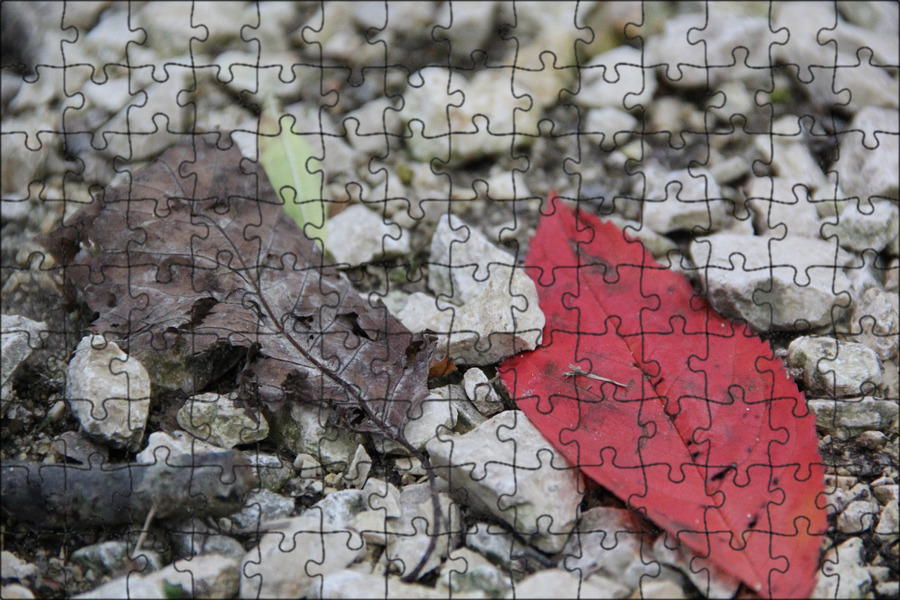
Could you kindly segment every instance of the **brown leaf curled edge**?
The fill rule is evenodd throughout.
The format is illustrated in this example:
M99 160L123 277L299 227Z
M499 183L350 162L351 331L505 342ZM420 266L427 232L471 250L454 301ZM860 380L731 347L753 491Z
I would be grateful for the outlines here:
M322 255L286 212L258 165L244 158L235 144L224 150L208 139L196 136L194 143L171 148L152 164L132 174L131 184L107 188L101 198L41 241L98 316L91 326L96 332L108 336L145 363L155 383L163 381L192 395L228 369L240 368L242 389L272 411L288 400L331 405L339 417L359 431L374 431L402 438L403 427L428 393L426 384L433 344L420 334L412 334L382 305L370 306Z

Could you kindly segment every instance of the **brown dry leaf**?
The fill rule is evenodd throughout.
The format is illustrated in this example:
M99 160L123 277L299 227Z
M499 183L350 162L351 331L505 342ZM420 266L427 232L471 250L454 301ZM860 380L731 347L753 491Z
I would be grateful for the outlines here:
M92 326L99 333L110 336L145 363L156 381L194 393L228 369L242 368L241 385L274 411L286 400L330 404L347 421L356 421L363 402L396 435L401 435L404 423L425 397L432 343L410 332L381 305L373 307L363 300L333 266L327 266L320 252L289 217L257 164L243 158L236 145L224 150L200 137L193 144L176 147L133 175L131 185L107 188L101 201L80 212L42 241L98 316ZM356 429L388 433L366 419Z

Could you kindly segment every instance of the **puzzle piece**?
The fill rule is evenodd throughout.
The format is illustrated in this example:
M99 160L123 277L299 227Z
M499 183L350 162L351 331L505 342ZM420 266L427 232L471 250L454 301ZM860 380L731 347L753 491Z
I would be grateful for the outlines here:
M900 11L895 3L508 3L2 3L2 203L2 437L3 595L322 597L896 597L898 593L898 265ZM287 184L276 183L272 161L282 161Z

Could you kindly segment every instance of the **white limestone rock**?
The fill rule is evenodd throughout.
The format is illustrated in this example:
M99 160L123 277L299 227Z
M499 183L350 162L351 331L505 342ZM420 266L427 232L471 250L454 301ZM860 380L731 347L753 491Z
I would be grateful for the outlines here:
M816 327L831 324L848 303L841 293L850 291L851 281L840 269L834 271L834 244L815 239L792 236L779 240L728 233L719 233L692 241L689 251L694 265L703 271L701 282L707 293L707 298L719 313L729 318L746 320L757 332L792 330L800 326Z
M651 170L646 179L646 187L643 193L643 223L657 233L666 234L678 230L696 233L710 233L723 228L728 221L727 206L718 183L708 170L700 168L691 172L685 169L666 173Z
M573 573L562 569L545 569L532 574L515 584L515 589L508 592L505 598L514 599L575 598L629 598L629 592L628 588L613 580L603 577L581 578L577 572Z
M123 447L135 450L140 446L150 411L150 380L147 371L139 361L127 355L113 342L105 340L104 336L88 335L81 340L68 367L66 382L66 399L74 415L88 435L113 447Z
M173 590L179 587L187 597L227 598L237 595L239 582L239 560L216 554L207 554L177 561L169 566L148 575L129 574L105 584L89 592L74 597L80 599L95 598L99 599L114 598L170 598Z
M867 431L874 430L889 431L892 426L896 427L898 414L900 408L894 400L883 400L870 397L842 399L808 399L808 407L816 416L817 429L842 439Z
M870 287L864 291L860 297L855 299L856 303L850 320L849 331L843 338L863 344L873 350L883 362L897 358L900 345L900 315L898 315L896 295L891 295L877 287Z
M359 204L353 204L326 221L327 237L327 249L334 257L337 262L357 266L387 256L410 253L409 233L394 223L387 222L373 211Z
M513 277L527 277L521 269L514 270L515 257L495 245L477 228L452 215L444 215L440 220L432 238L431 247L431 264L429 268L429 288L439 297L450 301L458 305L463 305L482 293L487 287L490 280L497 279L508 281Z
M579 572L587 577L594 578L595 574L615 580L633 590L638 589L642 577L655 577L658 573L658 568L652 564L645 564L642 558L642 542L641 527L635 514L630 510L608 507L596 507L583 513L560 556L557 566L572 572Z
M587 112L584 128L590 141L605 151L610 151L621 147L627 143L633 135L635 131L639 131L640 124L635 117L621 109L608 107L608 108L591 109Z
M469 80L458 71L452 73L444 67L427 67L415 73L409 79L410 84L403 96L405 103L400 116L413 132L407 143L408 150L417 161L427 163L434 159L459 164L487 156L508 155L515 148L531 144L534 140L541 111L529 99L512 91L508 71L491 69L476 71Z
M664 563L674 567L687 576L704 597L709 598L728 599L733 598L741 583L739 579L727 573L708 560L697 559L693 552L682 546L675 549L669 548L666 544L667 534L659 537L653 545L652 555Z
M3 314L0 318L0 363L0 399L2 399L2 412L12 397L12 377L21 364L30 356L32 351L42 345L41 333L47 331L47 325L16 315L11 315Z
M575 98L578 103L589 108L612 108L628 111L640 106L645 106L650 102L657 87L656 75L652 66L648 66L641 50L628 46L620 46L594 57L587 65L581 67L582 88Z
M859 599L868 597L872 589L872 578L867 568L864 553L865 544L860 537L852 537L841 544L828 550L822 560L822 569L817 574L816 585L810 597L815 598L842 598Z
M575 526L583 489L578 472L549 444L521 411L507 411L499 414L464 435L442 435L428 443L426 448L438 473L451 484L453 493L464 498L467 506L477 514L490 515L503 520L517 533L545 552L555 553L562 549L569 534Z
M348 490L355 493L356 500L349 505L341 504L340 500L353 500L348 497L331 498L341 493L332 494L297 518L276 521L260 541L259 545L248 552L241 564L240 598L320 596L323 576L340 571L364 555L366 544L357 531L350 526L351 517L362 510L361 493L357 490ZM329 498L329 506L322 505Z
M847 195L860 198L863 203L867 203L872 196L892 198L896 201L900 195L896 166L900 160L900 139L897 134L900 130L900 117L896 109L868 106L859 111L847 129L847 133L841 136L840 155L834 166L838 173L841 188Z
M809 198L808 189L795 183L793 179L782 177L750 177L744 187L748 206L752 213L752 220L755 230L763 236L770 234L780 237L788 232L793 236L819 238L821 225L815 205Z
M830 337L801 336L793 341L788 348L788 361L792 368L803 369L802 379L808 394L815 396L841 397L863 395L881 387L884 377L882 365L876 353L866 346L852 342L841 342Z
M252 417L247 407L236 405L235 398L212 393L206 393L189 398L176 415L176 420L181 427L196 437L215 445L225 448L232 448L238 445L262 441L268 436L269 426L264 416L257 411L252 411Z
M504 409L503 403L498 394L491 384L486 374L481 369L473 367L467 370L464 376L464 388L468 397L482 415L486 417L491 417Z
M472 550L463 547L450 552L441 569L436 589L445 592L448 596L457 597L461 594L470 593L479 593L490 598L501 598L513 587L510 577L492 564L483 556Z
M438 536L433 550L419 574L421 578L440 566L441 562L458 543L463 531L458 530L462 523L459 508L446 493L439 492L438 496L442 517L439 529L435 526L430 484L426 483L405 486L400 493L401 514L396 518L387 520L388 536L384 557L391 564L393 569L402 575L410 573L417 565L428 549L432 537L436 532Z

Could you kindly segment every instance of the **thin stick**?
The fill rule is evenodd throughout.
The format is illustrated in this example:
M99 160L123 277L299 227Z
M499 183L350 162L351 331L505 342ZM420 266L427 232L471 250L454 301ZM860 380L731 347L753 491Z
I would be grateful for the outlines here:
M563 372L563 375L567 378L573 377L579 375L592 379L613 384L619 387L628 388L627 384L622 383L584 371L579 367L577 365L569 364L570 371Z
M131 556L135 556L139 553L148 533L150 525L157 509L155 501L151 506L146 518L142 527L141 532L134 549Z

